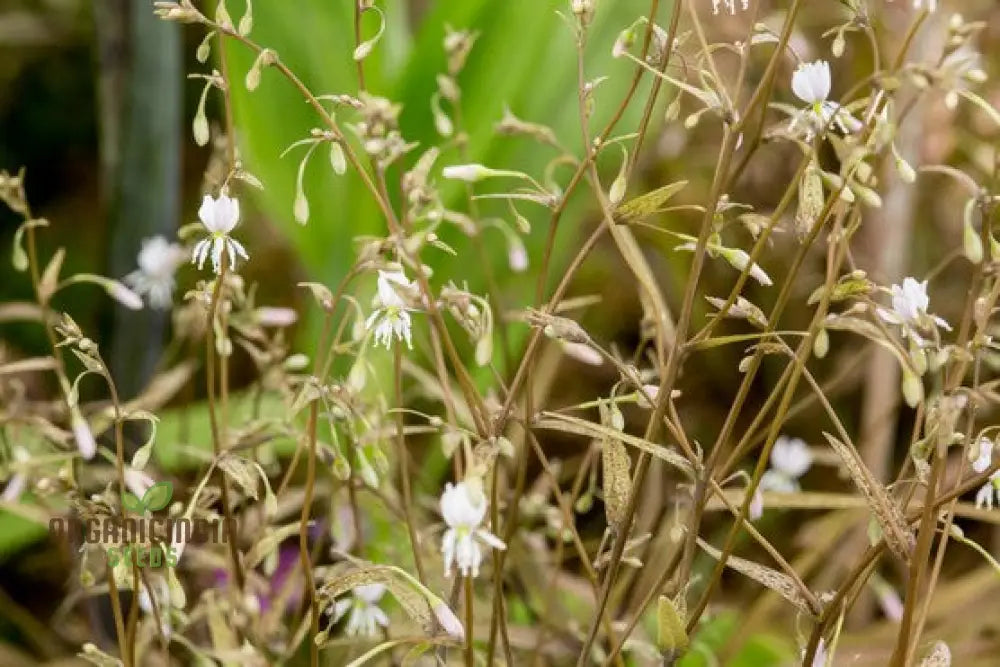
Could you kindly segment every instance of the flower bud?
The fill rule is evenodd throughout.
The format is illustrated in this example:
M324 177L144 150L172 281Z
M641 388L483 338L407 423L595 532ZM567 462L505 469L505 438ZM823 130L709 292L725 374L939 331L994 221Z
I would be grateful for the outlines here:
M488 168L480 164L471 163L471 164L447 166L443 170L443 176L448 179L458 180L473 183L496 174L496 171Z
M829 350L829 335L826 329L822 328L818 333L814 341L813 348L813 352L816 357L820 359L824 359Z
M439 599L431 601L432 607L432 611L438 623L446 633L458 640L464 641L465 635L464 629L461 622L455 614L446 603Z
M904 368L902 379L902 392L908 407L915 408L923 398L924 394L923 386L919 377L907 368Z

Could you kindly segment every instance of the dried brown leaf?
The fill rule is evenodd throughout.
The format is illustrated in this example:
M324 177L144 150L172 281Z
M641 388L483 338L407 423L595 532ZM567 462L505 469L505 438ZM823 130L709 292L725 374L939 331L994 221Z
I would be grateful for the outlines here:
M824 436L840 458L855 484L865 497L881 528L887 544L894 554L907 563L915 545L915 540L903 513L885 489L874 477L862 461L854 448L842 442L825 431Z

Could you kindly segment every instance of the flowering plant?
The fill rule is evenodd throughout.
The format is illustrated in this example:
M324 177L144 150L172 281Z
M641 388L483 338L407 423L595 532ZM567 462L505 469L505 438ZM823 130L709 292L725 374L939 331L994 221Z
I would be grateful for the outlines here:
M43 655L50 633L93 664L417 664L688 664L700 655L714 663L828 665L855 653L891 665L949 664L952 648L988 661L998 650L988 613L974 623L935 605L988 605L997 583L969 569L1000 570L983 526L1000 521L999 392L1000 243L993 228L1000 193L999 116L986 45L990 16L946 16L937 2L567 1L544 26L524 3L434 3L432 8L371 0L316 11L352 32L349 53L323 48L323 68L305 65L322 32L300 3L154 2L163 26L197 33L198 99L189 134L206 159L202 185L174 232L139 237L122 279L83 272L41 242L60 232L31 211L24 172L0 174L0 198L18 219L10 262L34 299L0 304L0 322L23 318L43 336L44 352L15 359L0 345L0 436L4 504L35 522L78 520L95 539L70 535L75 589L58 613L111 629L105 638L31 622L15 603L11 619ZM81 318L68 292L94 288L117 303L120 323L149 307L168 343L148 342L157 359L138 392L123 391L97 322ZM168 567L105 555L169 549ZM386 77L398 69L413 75L419 102ZM106 595L108 619L76 602ZM321 85L333 66L350 74L331 91ZM753 657L761 636L774 640L773 657ZM543 82L512 94L521 74ZM745 632L731 632L737 604Z

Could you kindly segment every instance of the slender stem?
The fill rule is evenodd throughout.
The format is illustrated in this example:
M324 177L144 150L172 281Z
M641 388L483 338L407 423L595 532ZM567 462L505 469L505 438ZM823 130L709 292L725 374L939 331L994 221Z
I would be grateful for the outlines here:
M309 538L310 516L314 493L316 473L316 453L318 401L310 402L307 428L308 450L306 480L300 519L299 536L299 552L305 580L310 612L310 633L308 640L311 666L317 667L319 658L318 646L313 639L319 634L319 610L309 550Z
M475 667L474 633L474 604L473 585L471 577L463 577L464 599L465 623L466 636L465 647L465 659L466 667Z
M402 505L416 570L419 581L426 586L427 580L422 561L420 545L416 528L413 517L411 484L410 479L409 458L404 431L404 422L402 409L395 411L397 449L399 460L399 470L402 493ZM401 349L397 345L394 351L394 380L396 405L400 408L404 406L402 391Z
M215 321L220 305L221 295L227 272L227 264L224 257L213 288L209 310L206 343L206 378L207 402L214 455L218 460L228 448L226 441L226 424L221 424L217 412L216 389L216 346ZM237 589L242 591L245 585L245 577L238 550L235 522L233 518L228 487L228 478L220 468L216 466L215 473L220 488L222 508L225 519L225 527L230 558L230 566Z

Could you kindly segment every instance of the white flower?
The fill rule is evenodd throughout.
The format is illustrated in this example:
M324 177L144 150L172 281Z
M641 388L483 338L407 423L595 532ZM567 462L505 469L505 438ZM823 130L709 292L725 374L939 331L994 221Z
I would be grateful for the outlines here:
M799 491L798 479L811 467L813 458L808 446L804 441L798 438L789 438L781 435L775 442L770 455L771 469L766 472L761 480L760 487L765 490L790 493Z
M789 129L793 131L801 124L805 126L806 140L811 140L817 131L823 131L832 120L843 133L855 132L861 129L862 124L840 105L828 99L831 89L831 75L829 63L823 60L818 60L810 63L801 63L793 74L791 84L794 94L809 106L797 113L793 118Z
M364 324L368 330L374 329L375 345L382 344L387 349L391 349L392 338L406 342L408 347L412 349L411 317L405 300L400 294L413 290L413 285L402 271L388 271L378 270L377 291L373 301L375 309Z
M482 559L482 554L478 540L495 549L505 549L504 543L494 535L480 526L485 516L487 508L486 499L481 490L474 492L466 481L455 485L447 484L440 501L441 512L448 527L442 538L442 547L445 575L450 575L453 564L457 564L460 575L477 577Z
M978 441L978 452L976 457L972 464L972 469L977 473L983 473L989 468L992 462L992 457L993 445L992 441L984 437Z
M193 249L192 260L201 269L210 253L214 272L220 273L224 254L228 252L230 268L235 269L237 255L246 260L248 256L243 246L229 235L239 222L239 202L221 193L217 200L206 194L198 213L200 220L210 235L197 243Z
M984 507L990 511L993 507L993 499L995 494L1000 505L1000 470L991 474L987 482L977 492L975 500L976 509Z
M799 99L809 104L816 104L826 101L831 89L831 75L829 63L822 60L818 60L811 63L801 63L793 74L791 85L794 92Z
M928 313L929 299L927 292L928 281L919 282L911 277L906 277L901 285L892 285L890 289L892 305L891 310L878 309L877 313L885 321L902 326L902 332L904 336L911 335L917 343L923 343L922 338L916 333L915 328L925 328L933 324L950 331L951 327L944 319Z
M175 284L173 275L184 258L184 251L179 245L169 242L165 237L158 235L143 240L137 259L138 269L127 275L123 280L138 294L147 296L151 306L161 309L170 307Z
M386 589L384 585L376 583L354 587L350 598L337 601L333 610L333 614L335 622L350 611L345 632L348 636L375 636L379 627L389 627L389 618L377 604L384 594Z

